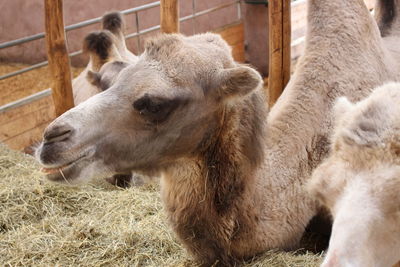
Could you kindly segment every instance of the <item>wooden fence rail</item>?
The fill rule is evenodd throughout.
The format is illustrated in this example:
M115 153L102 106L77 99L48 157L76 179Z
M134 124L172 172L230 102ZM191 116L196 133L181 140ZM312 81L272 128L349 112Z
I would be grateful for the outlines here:
M291 0L270 0L268 8L269 24L269 72L268 79L269 101L269 105L271 108L283 91L290 78L290 70L291 58L290 54L291 46L291 16L290 14Z
M164 33L178 33L179 31L179 1L177 0L161 0L160 3L160 21L161 31Z
M46 39L49 68L52 75L52 95L55 107L56 116L58 116L74 106L72 88L70 63L65 40L65 32L63 18L63 0L45 0L45 17Z

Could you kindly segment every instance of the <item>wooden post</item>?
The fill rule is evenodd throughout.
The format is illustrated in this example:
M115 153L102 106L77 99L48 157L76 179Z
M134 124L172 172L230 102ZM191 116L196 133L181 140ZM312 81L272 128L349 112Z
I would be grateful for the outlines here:
M160 15L160 19L161 31L164 33L175 33L179 32L179 9L178 0L161 0Z
M74 106L71 79L72 78L71 74L69 58L65 41L65 33L63 19L63 5L62 0L45 0L45 18L46 38L48 62L52 77L52 95L55 107L56 116L58 116Z
M291 58L290 54L291 44L291 29L290 0L270 0L268 5L269 21L269 73L268 78L269 86L268 84L269 92L269 105L271 108L283 91L290 78L290 68Z

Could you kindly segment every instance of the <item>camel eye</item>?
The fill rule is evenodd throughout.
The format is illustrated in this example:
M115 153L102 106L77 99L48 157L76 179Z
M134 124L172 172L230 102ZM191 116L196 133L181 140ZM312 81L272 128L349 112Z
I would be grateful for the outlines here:
M176 99L168 99L157 97L152 97L147 94L134 102L133 106L136 111L146 119L153 123L160 123L166 120L171 113L179 106L179 101Z

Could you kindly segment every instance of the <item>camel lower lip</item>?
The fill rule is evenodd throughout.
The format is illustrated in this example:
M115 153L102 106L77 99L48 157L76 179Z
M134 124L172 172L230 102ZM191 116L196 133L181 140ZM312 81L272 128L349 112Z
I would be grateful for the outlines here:
M49 168L44 167L40 170L44 173L47 174L51 174L56 173L63 170L64 169L72 165L81 159L83 158L81 157L76 160L66 164L58 166L59 167Z
M45 174L47 179L55 181L59 181L62 180L66 181L70 179L70 175L72 171L73 172L75 165L80 162L86 157L82 156L76 160L71 162L64 165L61 165L57 167L51 168L42 168L41 171Z
M62 171L62 169L67 168L69 166L73 164L74 163L72 163L58 167L52 168L42 168L41 171L46 174L51 174L56 173Z

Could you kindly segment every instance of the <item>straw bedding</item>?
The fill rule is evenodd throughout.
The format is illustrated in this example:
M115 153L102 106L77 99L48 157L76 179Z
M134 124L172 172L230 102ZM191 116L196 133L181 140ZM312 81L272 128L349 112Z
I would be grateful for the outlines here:
M137 188L120 189L100 181L78 187L50 183L44 179L37 164L32 157L8 149L0 143L0 261L3 266L111 266L196 266L175 238L167 225L160 201L157 184ZM243 264L247 266L318 266L322 257L303 250L299 252L269 252Z

